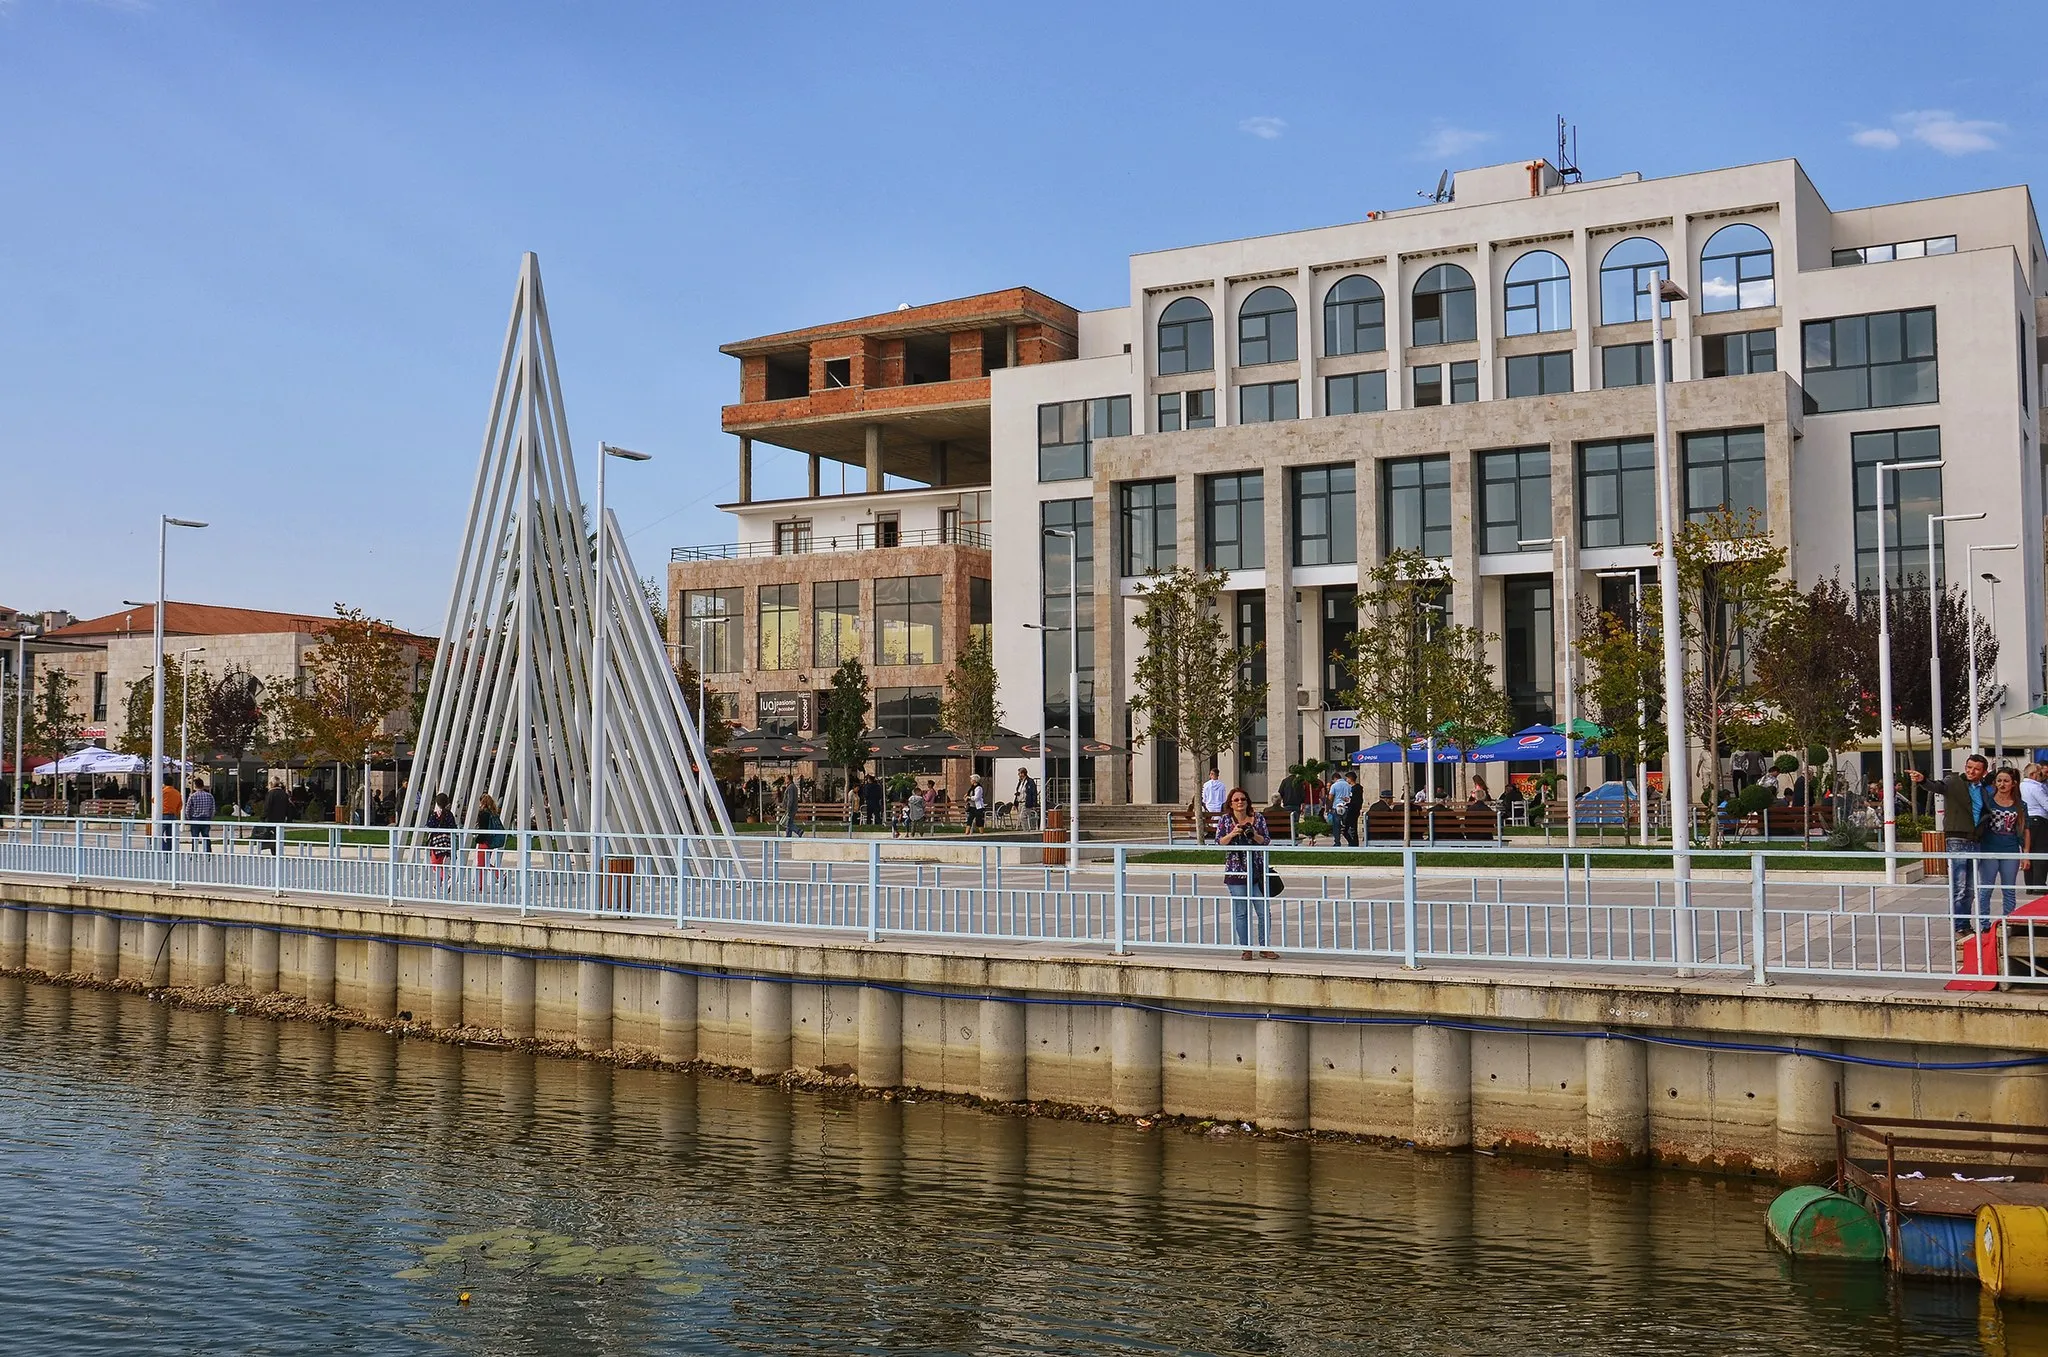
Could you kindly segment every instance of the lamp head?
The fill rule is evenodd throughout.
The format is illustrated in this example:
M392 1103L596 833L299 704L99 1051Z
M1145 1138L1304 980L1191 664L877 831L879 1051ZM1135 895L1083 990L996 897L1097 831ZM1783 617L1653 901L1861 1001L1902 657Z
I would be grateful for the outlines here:
M190 520L173 517L167 515L163 517L163 522L168 525L186 528L201 529L208 527L208 523L204 521Z
M651 460L651 454L649 454L608 444L601 443L600 448L603 455L609 456L631 461L642 462Z
M1689 294L1681 287L1669 279L1660 276L1656 280L1655 287L1657 298L1660 302L1673 302L1687 300Z

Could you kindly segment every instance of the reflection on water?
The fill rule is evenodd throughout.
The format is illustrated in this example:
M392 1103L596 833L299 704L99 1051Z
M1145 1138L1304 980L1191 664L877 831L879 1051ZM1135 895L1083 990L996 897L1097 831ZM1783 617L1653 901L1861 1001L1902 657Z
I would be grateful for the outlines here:
M867 1101L178 1009L133 996L0 981L0 1231L6 1235L0 1347L38 1352L393 1350L674 1352L1617 1353L1971 1353L2030 1350L1980 1311L1975 1287L1895 1287L1873 1269L1794 1268L1764 1246L1762 1217L1772 1190L1756 1183L1525 1167L1497 1160L1001 1117L935 1103ZM524 1251L504 1238L566 1241Z

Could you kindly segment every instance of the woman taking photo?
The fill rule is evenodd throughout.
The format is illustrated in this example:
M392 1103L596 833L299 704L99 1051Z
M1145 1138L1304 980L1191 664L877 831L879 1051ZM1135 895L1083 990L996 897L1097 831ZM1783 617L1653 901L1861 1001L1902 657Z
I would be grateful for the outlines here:
M1233 901L1234 940L1243 948L1242 959L1254 959L1250 924L1255 923L1259 956L1276 961L1279 954L1265 949L1268 939L1268 925L1266 853L1254 851L1270 845L1270 834L1265 816L1253 809L1248 793L1241 787L1230 790L1220 822L1216 841L1227 849L1225 880Z
M2003 882L2003 909L1998 914L2010 914L2015 907L2020 854L2029 851L2027 814L2017 771L2009 767L2000 767L1993 776L1991 795L1986 799L1978 823L1979 910L1985 925L2000 916L1992 912L1992 889Z

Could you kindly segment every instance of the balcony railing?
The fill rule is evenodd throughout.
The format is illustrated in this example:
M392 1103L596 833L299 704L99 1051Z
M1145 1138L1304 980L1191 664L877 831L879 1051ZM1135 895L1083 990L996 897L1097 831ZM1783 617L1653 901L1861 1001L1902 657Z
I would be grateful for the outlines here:
M858 551L904 547L950 545L990 549L990 534L975 529L942 527L878 534L869 528L853 534L826 536L808 534L777 540L672 547L671 562L704 561Z

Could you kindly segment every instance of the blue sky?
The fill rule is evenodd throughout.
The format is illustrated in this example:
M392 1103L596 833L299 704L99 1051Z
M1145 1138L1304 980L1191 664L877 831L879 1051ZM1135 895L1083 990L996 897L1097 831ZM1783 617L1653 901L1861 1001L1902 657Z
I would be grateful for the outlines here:
M1835 207L2043 180L2048 86L2032 43L2038 11L2019 5L1787 5L1645 6L1620 21L1603 5L1506 6L694 5L675 3L185 3L180 0L0 0L0 408L1 604L99 614L153 591L155 515L207 518L216 526L175 540L173 597L316 612L341 599L421 630L438 630L521 250L541 255L572 430L584 454L603 438L658 455L614 478L615 500L644 574L676 544L727 540L735 460L717 408L737 394L737 367L716 345L736 338L1023 283L1086 309L1122 302L1131 252L1347 220L1415 201L1443 169L1549 154L1558 111L1577 122L1585 171L1661 175L1796 155ZM801 459L763 449L757 494L801 489Z

